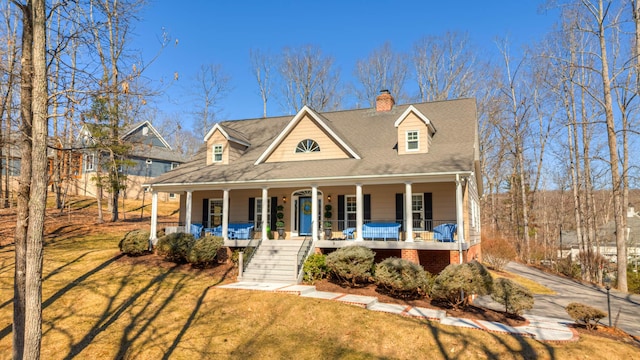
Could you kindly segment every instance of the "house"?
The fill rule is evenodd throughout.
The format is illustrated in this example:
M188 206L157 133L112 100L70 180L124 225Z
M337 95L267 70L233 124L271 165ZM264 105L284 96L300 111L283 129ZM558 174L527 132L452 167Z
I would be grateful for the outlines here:
M431 272L438 272L451 263L467 262L480 256L480 227L479 198L481 191L478 132L475 100L467 99L400 105L395 105L392 95L385 91L378 96L375 108L320 113L305 106L296 115L222 122L214 125L204 139L205 145L193 159L176 170L148 181L155 210L159 193L181 193L180 218L182 231L199 233L204 230L224 237L225 245L231 248L257 247L262 248L289 245L303 255L308 247L318 252L329 252L340 247L356 244L372 248L379 258L394 256L417 262ZM270 241L270 237L279 238L275 231L279 219L284 223L284 241ZM156 243L157 211L152 210L151 243ZM293 260L299 270L303 256Z
M125 166L121 166L119 170L127 176L124 192L124 196L129 199L141 199L144 189L141 185L147 181L176 168L186 161L184 157L173 150L167 142L149 121L143 121L127 128L121 138L123 142L131 146ZM97 164L98 152L92 148L96 143L91 130L91 124L84 124L78 136L76 146L85 149L82 154L81 175L78 182L78 194L96 196L97 189L94 179L98 168ZM163 201L179 200L176 193L166 193Z

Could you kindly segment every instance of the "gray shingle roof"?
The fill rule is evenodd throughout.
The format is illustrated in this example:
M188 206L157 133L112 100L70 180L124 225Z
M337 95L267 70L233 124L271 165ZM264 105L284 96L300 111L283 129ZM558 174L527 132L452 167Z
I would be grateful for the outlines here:
M396 106L389 112L377 112L373 108L322 113L322 118L362 159L343 159L253 164L294 117L288 116L221 122L221 126L241 134L251 145L241 157L229 165L206 165L206 150L205 146L190 162L153 180L150 184L161 185L236 182L254 182L293 179L310 179L352 177L372 177L381 175L428 174L463 172L473 172L476 159L477 131L475 99L461 99L427 103L411 104L433 122L438 131L434 136L428 154L397 155L397 129L393 124L410 104Z

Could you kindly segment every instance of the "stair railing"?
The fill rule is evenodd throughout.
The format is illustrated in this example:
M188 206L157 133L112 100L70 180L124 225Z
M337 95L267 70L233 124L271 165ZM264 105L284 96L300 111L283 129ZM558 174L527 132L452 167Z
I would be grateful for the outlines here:
M239 269L239 277L241 278L245 269L246 269L256 251L260 245L262 240L261 237L257 239L252 239L245 248L240 254L239 260L240 264Z
M297 255L296 270L295 272L296 276L296 280L300 281L300 276L304 262L308 256L310 249L311 249L312 239L311 237L307 237L309 238L305 238L299 250Z

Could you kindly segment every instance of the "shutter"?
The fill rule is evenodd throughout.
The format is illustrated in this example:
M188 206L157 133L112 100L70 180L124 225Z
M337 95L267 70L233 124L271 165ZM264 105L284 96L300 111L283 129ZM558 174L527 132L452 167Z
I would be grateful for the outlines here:
M364 220L367 221L371 221L371 195L369 194L364 194L363 201L364 199Z
M248 213L248 222L253 223L255 227L255 198L251 197L249 198Z
M338 230L342 231L343 230L345 229L345 200L345 196L343 195L338 195L338 213L337 211L338 217Z
M203 199L202 216L202 223L203 227L210 227L209 224L210 219L209 218L209 199L205 199L207 198Z
M400 230L404 232L404 194L402 193L396 193L396 222L399 222L401 225Z
M270 229L275 231L276 227L277 217L276 218L277 208L277 204L278 198L276 197L271 197L270 224Z
M433 210L432 197L432 193L424 193L424 217L426 222L425 226L427 231L432 231L433 225Z

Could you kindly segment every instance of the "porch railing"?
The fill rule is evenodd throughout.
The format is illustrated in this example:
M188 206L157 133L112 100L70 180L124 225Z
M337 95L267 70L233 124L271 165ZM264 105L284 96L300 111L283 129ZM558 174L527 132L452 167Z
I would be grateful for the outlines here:
M456 230L452 228L457 222L453 220L415 219L412 221L413 227L414 241L457 242ZM365 219L363 222L363 239L370 241L374 240L401 241L406 241L406 220L402 219ZM357 237L356 228L356 220L325 220L322 224L322 228L325 240L331 239L336 240L342 239L347 240L352 240ZM325 232L326 229L331 231Z

